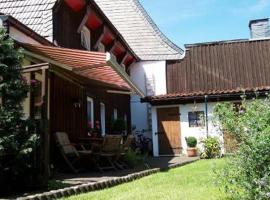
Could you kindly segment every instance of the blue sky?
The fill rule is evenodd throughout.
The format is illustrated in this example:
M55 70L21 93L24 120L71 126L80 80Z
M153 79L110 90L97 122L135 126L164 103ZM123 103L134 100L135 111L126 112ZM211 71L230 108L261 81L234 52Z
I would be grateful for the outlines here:
M185 44L200 42L223 40L246 38L249 38L249 31L248 24L249 20L270 17L270 0L139 0L162 31L165 34L174 42L181 47Z

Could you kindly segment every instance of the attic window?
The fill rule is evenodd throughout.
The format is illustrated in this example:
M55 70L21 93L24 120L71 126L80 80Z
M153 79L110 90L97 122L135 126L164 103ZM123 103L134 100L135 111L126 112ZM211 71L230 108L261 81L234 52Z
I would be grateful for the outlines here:
M91 49L91 33L89 29L85 26L84 26L81 31L81 44L85 49L90 51Z

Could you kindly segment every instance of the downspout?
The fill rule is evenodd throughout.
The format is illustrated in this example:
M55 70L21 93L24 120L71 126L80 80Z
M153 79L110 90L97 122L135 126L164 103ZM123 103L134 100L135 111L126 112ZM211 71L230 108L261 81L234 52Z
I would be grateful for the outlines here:
M209 96L205 95L205 119L206 129L206 133L207 139L209 137L209 133L208 120L208 97Z

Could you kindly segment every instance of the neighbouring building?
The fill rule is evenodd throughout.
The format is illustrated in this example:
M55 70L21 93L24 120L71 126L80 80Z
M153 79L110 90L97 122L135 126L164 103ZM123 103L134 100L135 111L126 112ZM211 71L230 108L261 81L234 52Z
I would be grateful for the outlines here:
M219 137L222 143L225 142L223 133L213 124L213 108L218 102L229 101L239 105L243 92L249 98L253 98L257 95L264 96L269 92L270 86L270 39L265 32L269 31L269 24L266 28L253 30L252 27L259 27L255 24L265 23L266 19L261 20L254 20L250 22L251 31L251 35L264 36L249 39L226 41L213 42L185 45L186 49L185 57L177 62L168 62L166 70L166 76L167 94L163 95L147 96L143 101L151 103L152 107L152 131L154 155L167 155L185 153L187 148L185 138L189 136L194 136L200 141L208 136L215 136Z

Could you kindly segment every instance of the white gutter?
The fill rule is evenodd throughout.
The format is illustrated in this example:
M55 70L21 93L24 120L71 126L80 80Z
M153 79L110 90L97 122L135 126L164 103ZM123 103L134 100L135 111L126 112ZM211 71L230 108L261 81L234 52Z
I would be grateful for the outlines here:
M119 76L125 80L132 89L136 93L142 98L146 97L145 96L145 95L136 85L130 78L129 76L121 66L113 59L112 58L110 53L108 51L106 54L106 61L108 65L112 67Z

